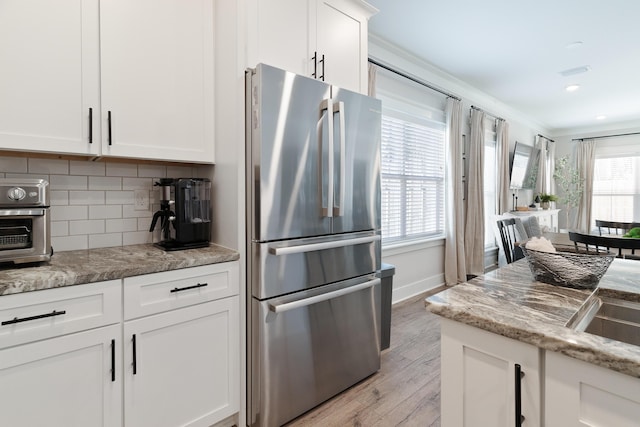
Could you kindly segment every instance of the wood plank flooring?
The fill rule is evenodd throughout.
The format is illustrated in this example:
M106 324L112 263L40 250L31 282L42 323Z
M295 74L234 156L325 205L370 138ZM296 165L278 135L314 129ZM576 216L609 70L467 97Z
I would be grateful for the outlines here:
M346 391L290 422L286 427L328 426L380 427L399 426L440 427L440 319L426 310L424 303L427 294L422 294L392 306L391 340L389 349L383 351L381 357L381 368L377 373L355 385Z

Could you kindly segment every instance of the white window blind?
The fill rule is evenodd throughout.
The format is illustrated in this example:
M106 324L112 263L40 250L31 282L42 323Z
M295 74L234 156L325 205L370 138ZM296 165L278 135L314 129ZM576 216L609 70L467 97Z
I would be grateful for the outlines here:
M599 219L624 222L640 221L640 156L636 155L596 158L595 164L593 190L592 216L593 220Z
M431 122L427 125L410 121L397 112L393 118L387 110L382 118L382 233L385 243L406 239L426 238L444 235L444 123Z

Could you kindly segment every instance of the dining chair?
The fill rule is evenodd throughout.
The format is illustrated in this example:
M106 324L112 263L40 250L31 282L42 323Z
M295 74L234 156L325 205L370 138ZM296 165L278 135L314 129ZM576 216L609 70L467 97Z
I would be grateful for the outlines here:
M631 229L636 227L640 227L640 223L632 222L621 222L601 220L595 220L596 226L598 229L599 234L601 237L605 228L607 232L605 234L611 234L619 235L617 234L623 235Z
M610 252L613 249L617 249L617 257L622 258L629 255L626 251L630 251L630 259L635 259L635 250L640 250L640 239L619 237L613 237L585 234L574 232L569 232L569 239L574 242L575 250L579 250L579 244L583 245L587 253L592 252L598 252L599 249L605 249Z
M503 249L507 263L511 263L519 259L524 258L524 254L521 248L515 245L519 235L516 231L518 227L519 218L505 218L497 221L497 224Z

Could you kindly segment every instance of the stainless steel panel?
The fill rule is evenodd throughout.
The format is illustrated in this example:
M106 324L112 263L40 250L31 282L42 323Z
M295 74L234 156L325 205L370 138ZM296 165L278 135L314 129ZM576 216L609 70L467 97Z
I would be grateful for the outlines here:
M343 89L332 87L332 97L334 120L334 204L333 233L351 232L365 230L379 230L381 226L380 209L381 200L380 189L381 101L376 99Z
M381 263L380 254L380 235L372 232L362 232L349 234L263 243L253 243L251 247L250 268L248 280L251 285L253 296L259 299L269 298L347 279L379 271Z
M250 345L253 350L250 360L250 379L248 424L252 426L279 426L285 423L377 371L380 366L380 289L379 280L371 275L265 301L251 300ZM347 292L337 297L314 303L313 298L321 298L329 292ZM277 307L309 300L300 306L276 314ZM357 288L360 283L367 283L364 289Z
M251 82L248 111L250 137L247 141L248 169L247 190L250 194L247 207L253 216L249 222L250 236L253 241L263 241L324 235L331 233L331 218L323 216L322 207L328 207L329 136L328 123L333 117L330 111L326 111L327 101L330 97L330 86L325 83L261 64L250 74Z

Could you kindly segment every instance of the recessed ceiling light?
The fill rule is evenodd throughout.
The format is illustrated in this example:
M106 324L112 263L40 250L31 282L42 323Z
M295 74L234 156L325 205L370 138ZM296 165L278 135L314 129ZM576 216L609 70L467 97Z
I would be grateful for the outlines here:
M583 73L588 71L592 68L588 65L578 67L570 69L569 69L559 72L562 76L569 76Z
M571 92L578 90L580 87L580 85L578 84L572 84L565 87L565 89L566 91Z
M606 116L604 115L598 115L597 117L596 115L596 120L602 120L606 119Z
M566 48L569 49L573 49L581 47L583 44L583 42L581 41L575 41L566 45Z

